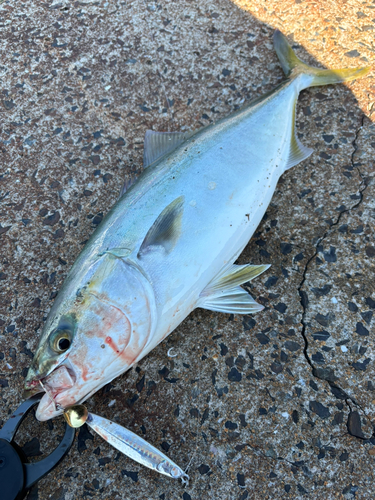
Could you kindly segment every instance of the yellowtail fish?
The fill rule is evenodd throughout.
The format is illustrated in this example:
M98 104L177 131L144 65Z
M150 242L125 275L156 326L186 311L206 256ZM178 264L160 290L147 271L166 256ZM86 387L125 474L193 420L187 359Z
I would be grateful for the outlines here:
M25 385L29 395L40 390L40 380L47 392L39 404L36 415L39 420L47 420L60 414L69 406L82 403L103 386L138 362L178 326L190 312L199 307L227 313L248 314L263 309L241 286L265 271L268 265L233 265L264 216L281 174L308 157L313 151L300 143L295 132L295 111L299 92L307 87L349 81L366 75L370 68L331 70L313 68L299 60L282 34L276 30L274 45L287 79L270 92L228 117L193 134L147 132L145 142L144 171L137 181L127 188L92 236L70 271L47 318Z

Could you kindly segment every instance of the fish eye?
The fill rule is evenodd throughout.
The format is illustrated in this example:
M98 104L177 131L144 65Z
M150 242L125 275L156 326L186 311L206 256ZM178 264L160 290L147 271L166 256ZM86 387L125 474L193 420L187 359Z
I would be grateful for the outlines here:
M70 340L66 338L60 338L60 340L58 342L58 348L60 351L64 351L68 349L70 346Z
M71 342L71 332L68 330L57 330L53 336L51 340L51 348L58 353L62 353L66 351L70 348Z

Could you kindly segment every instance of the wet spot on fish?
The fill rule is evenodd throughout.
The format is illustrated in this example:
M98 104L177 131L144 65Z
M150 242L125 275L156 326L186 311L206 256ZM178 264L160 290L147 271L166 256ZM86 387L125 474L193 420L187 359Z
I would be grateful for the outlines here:
M212 181L210 183L209 181L208 187L210 190L214 190L216 187L216 182Z

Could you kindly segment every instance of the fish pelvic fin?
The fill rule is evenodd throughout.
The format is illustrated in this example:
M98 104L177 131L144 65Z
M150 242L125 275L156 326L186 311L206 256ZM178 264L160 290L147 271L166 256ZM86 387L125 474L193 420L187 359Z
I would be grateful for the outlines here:
M316 86L340 83L354 80L366 76L372 67L366 67L348 68L333 70L316 68L308 65L298 58L294 52L287 39L279 30L276 30L273 37L274 46L283 70L286 76L296 76L300 74L304 74L310 77L302 87L305 88L312 86Z
M249 281L261 274L271 266L268 265L232 265L217 276L203 291L200 295L197 306L209 310L233 314L248 314L257 312L263 309L263 306L257 303L248 292L239 286L240 285Z

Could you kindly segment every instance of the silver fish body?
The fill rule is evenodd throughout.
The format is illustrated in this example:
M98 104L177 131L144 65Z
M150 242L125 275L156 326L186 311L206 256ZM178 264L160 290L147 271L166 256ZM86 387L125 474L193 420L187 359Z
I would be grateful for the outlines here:
M37 351L26 381L26 389L33 390L41 379L49 385L50 395L43 397L36 415L42 421L60 414L63 408L81 402L142 358L176 328L193 309L200 307L222 312L249 313L263 309L239 286L265 270L268 266L233 266L235 261L256 229L266 210L281 174L307 157L312 152L300 144L295 135L295 107L300 90L309 86L353 79L367 73L358 69L333 72L311 68L298 60L282 35L276 33L276 47L283 68L290 77L273 91L227 118L185 139L177 135L149 133L145 146L151 164L113 207L91 238L72 268L48 316ZM167 146L169 140L175 147Z

